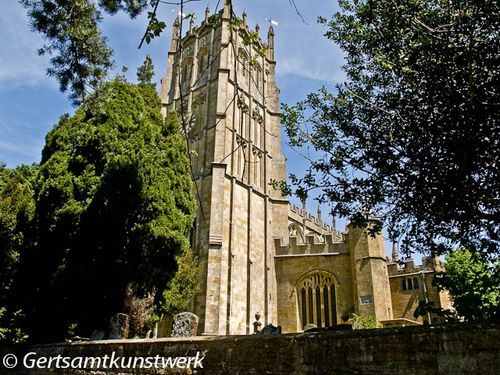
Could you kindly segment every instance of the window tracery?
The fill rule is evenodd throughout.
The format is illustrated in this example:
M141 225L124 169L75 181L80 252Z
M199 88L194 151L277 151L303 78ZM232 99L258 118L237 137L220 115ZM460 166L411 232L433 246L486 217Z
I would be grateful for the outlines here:
M314 324L318 327L329 327L337 324L336 301L335 280L333 275L323 271L314 271L307 274L300 279L296 287L299 305L300 320L302 328L309 324Z

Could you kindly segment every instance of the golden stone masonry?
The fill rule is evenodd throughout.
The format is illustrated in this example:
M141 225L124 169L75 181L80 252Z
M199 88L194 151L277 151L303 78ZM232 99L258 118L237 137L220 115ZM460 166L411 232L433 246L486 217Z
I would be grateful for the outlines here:
M175 110L183 117L184 131L188 136L195 192L198 197L198 213L193 236L193 247L202 264L200 291L192 301L191 310L200 317L198 333L213 335L246 334L253 332L254 315L260 312L262 324L282 325L283 332L299 332L308 324L325 327L341 323L353 314L372 316L383 326L421 324L412 317L419 300L432 301L436 307L448 308L450 303L446 295L439 293L431 283L432 275L440 266L439 259L423 258L423 266L415 266L408 260L403 267L396 262L397 251L390 260L386 255L382 234L371 238L365 228L356 228L349 224L344 233L323 222L319 209L316 217L293 205L268 183L272 180L286 180L286 160L282 152L278 89L275 82L274 33L272 26L268 30L266 43L256 36L260 29L250 30L244 13L239 24L230 23L230 8L226 4L218 16L209 17L208 10L199 27L191 20L187 34L179 40L179 20L175 20L166 76L162 79L161 94L163 113Z

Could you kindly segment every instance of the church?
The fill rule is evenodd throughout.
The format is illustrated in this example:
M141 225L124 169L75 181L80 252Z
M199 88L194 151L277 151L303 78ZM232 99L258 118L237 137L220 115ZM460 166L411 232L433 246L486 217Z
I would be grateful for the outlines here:
M175 110L182 118L182 129L187 138L192 172L194 193L198 204L198 213L192 237L193 251L201 263L200 287L191 304L191 310L200 318L198 334L216 335L251 334L257 313L262 324L281 325L283 332L301 332L305 326L330 327L346 321L354 314L374 317L381 326L421 324L423 320L430 321L434 317L414 318L413 313L420 301L433 302L436 307L449 308L449 299L432 285L432 276L441 266L438 259L423 258L421 266L414 265L412 260L398 262L397 251L387 258L382 233L374 237L367 234L367 229L348 225L345 231L338 232L335 226L323 222L320 210L315 217L303 207L290 206L289 199L269 184L271 180L286 181L286 157L282 154L279 92L275 78L277 64L274 54L274 31L271 25L267 32L267 42L261 39L258 25L252 30L247 23L246 13L237 19L231 15L231 6L227 2L217 15L210 15L208 10L198 27L191 18L188 31L176 18L168 59L167 72L161 83L162 114Z

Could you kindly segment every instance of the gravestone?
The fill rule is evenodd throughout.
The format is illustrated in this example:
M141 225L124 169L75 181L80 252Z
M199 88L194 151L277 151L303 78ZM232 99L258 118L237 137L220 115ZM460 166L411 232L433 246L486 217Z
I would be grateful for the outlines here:
M105 332L100 330L94 330L90 338L91 341L103 340L105 335Z
M311 323L309 323L305 326L304 326L303 330L304 332L314 329L318 328L315 324Z
M171 315L163 315L158 322L158 328L157 337L161 338L164 337L170 337L172 332L173 316Z
M265 335L278 335L282 333L282 331L281 326L277 326L277 327L271 324L269 324L265 326L258 334Z
M172 333L171 337L186 337L195 336L197 333L198 323L199 319L198 316L190 312L184 312L178 314L174 316L173 320Z
M110 322L109 335L108 339L125 339L128 337L129 325L129 315L122 313L118 313L111 318Z

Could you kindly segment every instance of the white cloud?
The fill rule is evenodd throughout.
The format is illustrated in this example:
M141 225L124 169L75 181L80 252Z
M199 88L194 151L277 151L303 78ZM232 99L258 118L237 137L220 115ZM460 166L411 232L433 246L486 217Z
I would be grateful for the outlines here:
M326 61L322 59L315 60L300 58L296 56L285 56L278 60L279 67L277 71L278 75L284 76L290 74L327 83L337 83L345 79L345 74L340 69L340 63L336 61Z
M41 149L43 145L41 142L36 142L33 144L26 144L26 141L22 144L15 142L8 142L0 141L0 154L4 155L5 154L15 154L19 155L23 157L22 159L31 160L37 160L40 155Z
M1 86L4 90L13 87L25 85L27 86L48 85L56 85L55 81L46 75L46 69L48 65L48 58L43 56L37 56L37 50L44 44L41 36L31 31L25 9L19 4L17 0L4 0L2 3L2 12L0 12L0 35L2 35L2 43L0 43L0 80Z
M287 75L293 75L319 81L323 84L344 81L345 75L340 68L344 62L344 55L338 46L323 35L327 29L324 25L318 24L316 20L318 15L329 17L336 9L336 2L319 2L312 5L304 1L297 1L297 6L307 23L303 23L301 19L289 4L281 4L279 10L274 8L274 13L279 21L279 26L275 27L275 39L277 67L277 74L283 77Z

